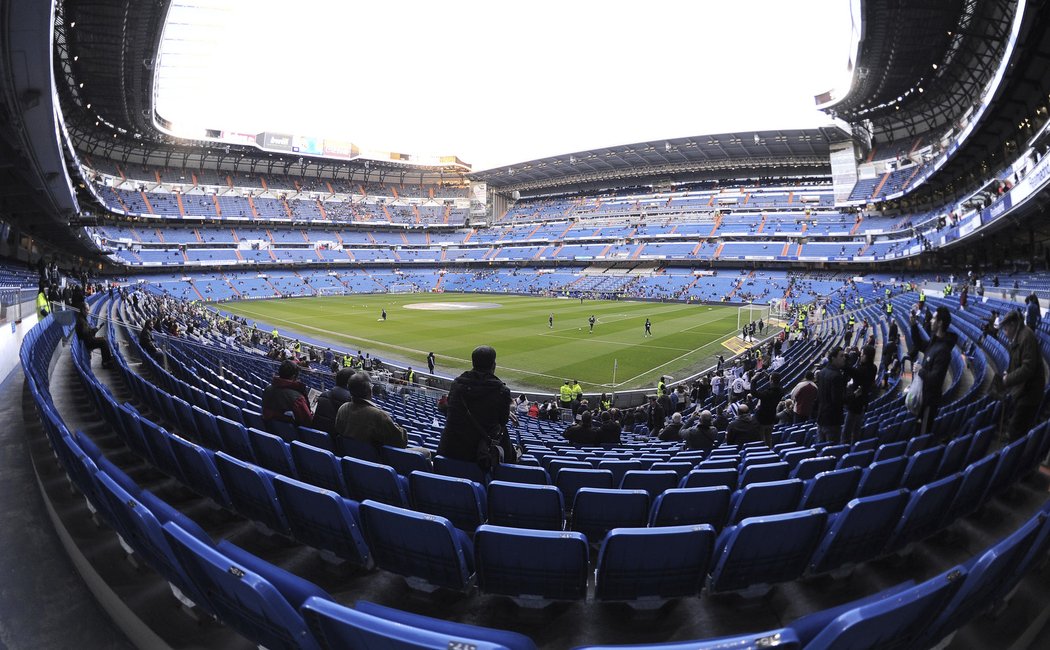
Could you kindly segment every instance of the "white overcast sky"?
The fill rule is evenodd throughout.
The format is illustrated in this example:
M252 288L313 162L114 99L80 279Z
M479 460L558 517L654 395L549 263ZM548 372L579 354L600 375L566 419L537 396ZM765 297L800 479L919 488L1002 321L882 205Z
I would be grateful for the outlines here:
M829 121L814 108L813 95L848 84L852 0L716 0L624 2L616 0L446 1L219 0L174 0L158 67L158 113L189 135L206 128L251 133L269 131L350 140L363 149L430 155L456 155L476 170L594 148L727 131L811 127Z

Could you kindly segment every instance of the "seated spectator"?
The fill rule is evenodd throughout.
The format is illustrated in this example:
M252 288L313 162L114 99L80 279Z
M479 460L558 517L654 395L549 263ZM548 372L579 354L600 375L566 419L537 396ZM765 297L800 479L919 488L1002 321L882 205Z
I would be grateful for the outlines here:
M785 399L780 402L777 407L776 418L778 424L783 425L791 425L794 421L794 406L791 399Z
M353 369L345 368L340 370L335 377L335 386L318 397L315 407L312 424L312 428L333 434L336 416L339 409L343 404L351 400L351 395L347 387L350 379L354 373Z
M598 442L601 444L619 444L620 440L621 428L619 423L615 421L613 414L609 411L603 411L600 416L600 420L601 424L598 430Z
M162 363L162 356L159 350L156 346L152 331L153 325L152 319L147 319L143 324L138 337L140 347L155 360Z
M90 327L88 320L88 308L82 295L78 294L71 306L76 310L75 325L75 330L78 338L88 351L89 356L91 350L99 349L102 357L102 368L112 368L112 356L108 341L96 335L100 327Z
M659 440L667 442L675 442L680 441L681 437L682 423L682 415L678 412L674 412L671 416L671 422L662 429L659 433Z
M752 442L757 442L762 440L762 438L758 424L751 413L749 407L745 404L740 404L738 411L738 416L728 425L726 442L731 445L741 445Z
M598 432L592 429L592 417L589 411L585 411L579 415L576 422L565 429L563 435L566 440L577 445L594 445L598 443Z
M290 422L300 425L309 426L312 422L312 415L307 397L307 390L304 384L298 380L300 369L295 363L287 360L282 362L270 385L265 390L262 397L262 417L264 421L276 420Z
M371 381L367 373L361 371L353 374L346 383L351 399L340 406L335 418L334 427L334 435L354 439L369 443L378 448L385 445L401 448L407 447L407 433L391 419L389 415L371 401L372 394Z
M540 410L539 406L537 402L531 402L528 407L527 415L531 417L536 418L539 416Z
M681 433L685 444L685 448L691 450L704 450L709 451L716 446L718 438L718 432L713 423L712 412L705 410L700 413L698 422L695 426L683 429Z

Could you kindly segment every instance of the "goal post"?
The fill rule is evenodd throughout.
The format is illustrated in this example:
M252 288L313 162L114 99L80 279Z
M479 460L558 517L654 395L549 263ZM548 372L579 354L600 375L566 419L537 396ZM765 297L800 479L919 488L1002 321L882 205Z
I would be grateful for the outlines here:
M741 332L743 328L751 323L761 320L768 325L770 322L770 305L757 303L749 303L744 305L739 306L737 312L737 336L741 336Z

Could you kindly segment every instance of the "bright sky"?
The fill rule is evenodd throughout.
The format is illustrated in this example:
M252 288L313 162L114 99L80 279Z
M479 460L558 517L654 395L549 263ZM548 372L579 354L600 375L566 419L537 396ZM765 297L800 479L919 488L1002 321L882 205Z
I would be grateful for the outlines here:
M526 3L486 0L343 2L319 0L174 0L158 66L157 111L183 133L197 135L205 128L252 133L267 131L350 140L363 149L427 155L456 155L477 170L594 148L727 131L813 127L829 120L814 108L813 95L848 84L851 31L850 8L857 0L721 0L624 2L619 0L531 0Z

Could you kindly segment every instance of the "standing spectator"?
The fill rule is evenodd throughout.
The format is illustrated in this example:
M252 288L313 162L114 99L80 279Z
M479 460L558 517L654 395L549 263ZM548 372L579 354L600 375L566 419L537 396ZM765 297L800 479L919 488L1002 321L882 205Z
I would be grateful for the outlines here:
M874 346L865 346L859 361L848 373L852 381L846 401L846 416L843 438L851 443L857 442L862 432L865 412L870 401L877 374L877 369L874 363L875 351Z
M428 352L427 358L428 372L432 375L434 374L435 366L436 365L434 352Z
M772 372L767 383L757 390L753 390L753 394L758 398L759 402L757 413L757 420L762 440L772 448L772 432L777 420L777 407L783 395L783 389L780 383L781 379L778 372Z
M951 353L957 342L958 338L956 334L948 330L952 320L950 310L944 306L939 306L931 319L929 340L923 343L919 333L916 313L912 311L911 322L911 335L915 351L925 353L922 364L916 364L913 359L913 373L923 380L921 407L919 414L919 428L916 435L923 435L931 432L942 398L943 386L951 361Z
M1041 314L1039 300L1036 294L1032 292L1026 299L1026 306L1025 325L1034 332L1037 330L1041 322Z
M813 412L813 407L817 399L818 391L813 371L807 371L802 381L795 385L790 394L793 405L794 423L806 422L812 418Z
M1019 439L1035 424L1046 385L1046 379L1043 363L1035 333L1021 321L1020 313L1012 311L1002 320L1002 328L1008 338L1010 358L1007 371L996 377L996 383L1009 392L1010 400L1006 407L1010 417L1005 427L1005 437L1011 441Z
M509 388L495 375L496 363L496 352L491 346L478 346L472 353L472 369L463 373L454 380L449 392L447 420L439 442L438 453L446 457L476 463L486 472L492 469L482 446L487 445L490 440L501 448L506 462L515 462L516 453L509 437L506 424L510 413L512 399Z
M649 431L649 435L655 435L663 428L666 416L666 413L660 404L656 395L649 395L649 401L646 422Z
M336 415L343 404L350 401L352 396L348 388L349 379L354 375L353 369L345 368L339 370L336 374L333 388L322 393L317 399L311 427L331 434L335 434L335 427Z
M312 421L312 415L307 397L307 390L304 384L298 379L300 371L298 365L289 360L284 360L281 364L271 383L264 391L262 398L262 419L266 422L273 420L288 422L298 425L309 426Z
M841 436L844 419L843 409L845 400L847 378L843 370L846 360L845 351L839 346L835 346L829 354L827 363L817 375L817 418L819 437L820 441L835 444L839 443Z

